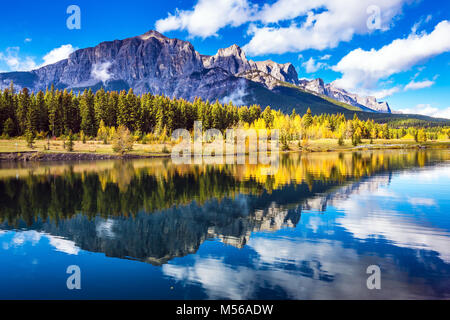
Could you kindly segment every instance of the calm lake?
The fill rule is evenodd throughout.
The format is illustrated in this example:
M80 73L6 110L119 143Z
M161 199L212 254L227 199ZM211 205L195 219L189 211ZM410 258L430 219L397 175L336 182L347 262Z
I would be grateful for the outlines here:
M264 167L253 165L194 166L172 164L169 159L68 163L0 164L0 299L401 299L450 299L450 150L420 151L393 150L355 153L293 154L281 158L279 170L272 176L265 175ZM68 290L66 283L68 278L67 267L79 266L81 273L81 290ZM381 289L369 290L367 268L374 265L380 268Z

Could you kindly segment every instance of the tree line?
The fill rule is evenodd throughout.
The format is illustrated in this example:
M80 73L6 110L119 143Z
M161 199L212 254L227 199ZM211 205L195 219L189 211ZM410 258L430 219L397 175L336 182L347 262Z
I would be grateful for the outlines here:
M95 93L90 89L75 93L72 91L55 89L53 86L45 91L31 92L25 88L16 93L12 82L10 87L0 91L0 133L3 137L34 136L45 137L49 136L54 137L66 136L70 134L91 138L98 138L119 127L126 128L138 139L146 139L147 135L169 137L175 129L184 128L192 131L195 121L202 121L204 130L212 128L223 130L236 127L263 129L280 129L281 138L285 143L294 140L327 138L350 139L356 143L363 139L413 138L417 141L431 139L450 138L449 127L418 128L405 124L394 127L377 123L373 120L359 120L355 113L354 119L346 119L343 114L332 114L312 115L311 110L303 115L296 114L295 108L290 116L274 110L267 106L263 112L259 105L237 107L231 102L227 104L207 101L198 98L191 102L159 95L148 94L136 95L133 90L117 92L106 92L103 88Z

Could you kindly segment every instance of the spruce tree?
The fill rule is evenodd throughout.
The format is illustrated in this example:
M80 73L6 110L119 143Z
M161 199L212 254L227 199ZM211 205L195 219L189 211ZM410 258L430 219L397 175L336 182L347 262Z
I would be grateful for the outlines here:
M27 125L27 129L34 133L38 131L39 129L39 120L40 115L39 110L39 106L37 105L37 101L34 95L32 95L30 99L30 105L28 110L26 123Z
M46 132L49 130L48 117L48 111L44 93L41 91L39 91L36 96L35 102L37 111L38 113L38 120L37 131L41 132Z
M28 89L24 88L19 94L18 96L17 117L18 122L19 134L20 135L24 134L27 128L27 121L29 109L31 104L31 100Z
M313 119L312 115L311 110L312 109L308 108L307 113L303 116L302 121L303 126L306 128L308 128L312 125Z
M85 134L91 137L95 137L98 129L96 124L94 104L94 95L91 89L85 90L80 99L80 104L81 126L81 130L83 130Z

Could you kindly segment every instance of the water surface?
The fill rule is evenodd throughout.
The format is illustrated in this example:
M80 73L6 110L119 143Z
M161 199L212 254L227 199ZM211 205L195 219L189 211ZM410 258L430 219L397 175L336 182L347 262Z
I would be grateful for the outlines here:
M264 175L262 166L176 166L168 160L154 160L37 164L0 164L0 299L369 299L450 299L450 151L395 151L291 155L283 157L278 171L272 176ZM82 290L68 290L66 268L71 265L79 266L82 273ZM381 290L369 290L366 284L370 264L381 268Z

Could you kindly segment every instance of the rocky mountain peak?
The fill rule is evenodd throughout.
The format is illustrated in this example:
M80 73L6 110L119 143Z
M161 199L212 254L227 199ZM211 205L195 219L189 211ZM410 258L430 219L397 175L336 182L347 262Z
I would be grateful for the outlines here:
M241 59L246 61L247 60L246 56L244 52L238 45L234 44L233 45L227 48L221 49L219 49L216 56L225 57L233 56L241 58Z
M391 110L387 102L378 102L375 97L367 96L361 96L357 94L351 93L341 88L336 87L334 83L325 84L323 80L319 78L318 79L310 80L304 79L300 80L298 85L305 90L319 95L323 95L329 97L333 99L359 108L365 111L374 112L391 113Z
M298 84L298 74L294 66L290 63L280 64L275 62L271 60L267 60L265 61L255 62L256 68L261 71L266 73L281 81L287 82L295 84Z
M235 44L227 48L219 49L216 55L212 56L203 56L203 63L205 68L215 68L219 67L233 74L237 74L252 69L251 65L247 59L245 54L242 49Z
M301 85L307 90L322 95L326 93L325 85L323 79L319 78L309 81L310 80L303 80L301 81Z
M151 38L155 38L159 40L166 40L170 39L157 31L153 30L150 30L139 37L143 40L147 40Z

